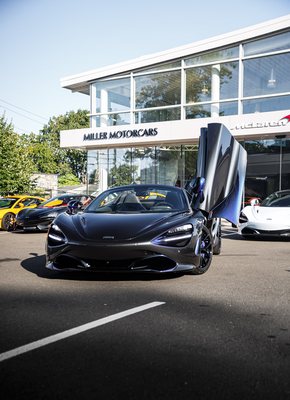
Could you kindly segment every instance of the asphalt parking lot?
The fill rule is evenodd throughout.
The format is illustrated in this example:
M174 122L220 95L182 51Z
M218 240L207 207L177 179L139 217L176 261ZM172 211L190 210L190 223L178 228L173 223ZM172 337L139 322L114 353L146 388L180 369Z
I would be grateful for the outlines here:
M229 224L223 224L222 255L215 256L211 267L205 275L162 276L106 275L76 273L62 274L45 269L44 249L46 233L12 233L0 231L0 306L1 327L0 348L0 394L2 399L173 399L290 399L290 309L290 242L243 240Z

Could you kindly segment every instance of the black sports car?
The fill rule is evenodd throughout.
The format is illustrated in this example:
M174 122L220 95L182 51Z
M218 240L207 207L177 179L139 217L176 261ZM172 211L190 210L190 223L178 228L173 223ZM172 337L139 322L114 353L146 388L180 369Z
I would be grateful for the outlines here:
M51 198L41 203L37 208L31 209L25 209L20 211L17 216L16 221L16 229L30 229L32 228L40 230L47 230L50 225L55 218L60 214L66 212L69 201L78 201L85 205L89 203L93 198L93 197L87 195L77 194L63 194Z
M200 139L197 172L197 177L188 183L184 189L165 185L137 184L112 188L102 193L81 212L73 212L78 203L70 203L67 213L60 214L50 227L47 238L47 267L54 270L67 270L151 272L187 272L200 275L209 269L214 249L218 255L220 248L220 229L219 218L223 217L236 224L239 216L246 165L246 153L225 127L220 124L209 124L208 129L202 129Z

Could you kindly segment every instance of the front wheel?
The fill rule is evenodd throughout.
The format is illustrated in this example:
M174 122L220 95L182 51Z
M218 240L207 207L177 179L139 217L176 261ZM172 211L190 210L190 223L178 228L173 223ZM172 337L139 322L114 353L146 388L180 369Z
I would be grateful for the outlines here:
M1 226L2 229L7 231L13 229L13 228L15 221L15 216L14 214L9 212L10 213L7 213L3 216Z
M213 252L213 245L212 236L209 230L206 226L203 226L200 241L200 264L191 272L195 275L199 275L205 273L209 268L212 260Z

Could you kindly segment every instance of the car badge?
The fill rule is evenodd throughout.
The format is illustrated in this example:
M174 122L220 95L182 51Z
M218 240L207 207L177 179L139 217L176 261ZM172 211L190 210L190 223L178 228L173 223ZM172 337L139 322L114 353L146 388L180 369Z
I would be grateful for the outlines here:
M116 238L113 236L103 236L102 239L107 240L113 240Z

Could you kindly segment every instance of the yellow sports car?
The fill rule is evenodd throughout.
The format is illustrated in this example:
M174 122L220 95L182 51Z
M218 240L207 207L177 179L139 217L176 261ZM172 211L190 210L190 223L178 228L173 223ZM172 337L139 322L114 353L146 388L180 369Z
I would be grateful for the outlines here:
M39 197L35 196L23 195L13 195L11 196L0 197L0 228L4 230L9 230L9 227L13 226L15 218L19 211L25 208L33 208L37 207L37 206L46 199Z

